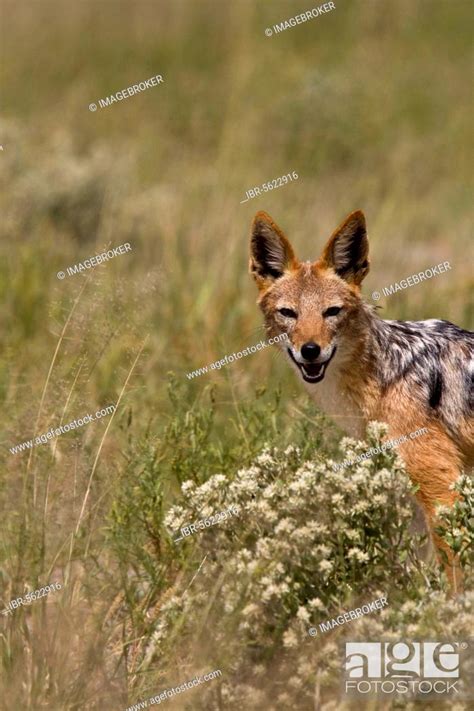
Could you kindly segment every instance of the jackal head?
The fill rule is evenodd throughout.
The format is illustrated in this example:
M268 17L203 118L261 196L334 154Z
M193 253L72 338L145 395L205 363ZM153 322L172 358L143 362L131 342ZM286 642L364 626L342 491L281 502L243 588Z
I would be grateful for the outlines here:
M369 271L368 246L365 218L361 211L355 211L349 215L331 236L317 262L298 262L290 243L281 230L266 212L258 212L252 222L250 269L259 289L259 303L269 335L275 336L285 332L288 336L288 341L281 340L280 346L306 383L317 383L323 380L326 370L338 351L349 358L352 354L351 343L356 338L364 312L360 291L361 282Z

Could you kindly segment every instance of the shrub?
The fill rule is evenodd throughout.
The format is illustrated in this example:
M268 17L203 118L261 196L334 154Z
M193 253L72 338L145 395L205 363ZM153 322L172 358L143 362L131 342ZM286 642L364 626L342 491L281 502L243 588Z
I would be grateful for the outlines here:
M446 601L445 592L433 590L434 572L417 557L424 535L409 530L414 508L409 480L395 452L386 452L336 472L334 460L315 456L305 461L299 449L291 446L282 451L276 447L266 447L249 466L238 471L234 478L216 473L201 485L190 479L181 485L181 499L164 517L171 538L176 538L181 527L231 508L238 512L217 525L199 531L180 542L181 554L194 562L193 578L165 600L149 630L149 640L142 652L144 669L151 673L157 661L161 664L180 650L181 668L196 668L196 655L207 669L222 668L223 678L205 690L204 708L275 708L289 708L297 702L299 708L314 708L315 684L323 698L330 688L334 700L342 666L333 637L350 633L351 639L366 632L384 638L413 638L427 630L434 614L453 614L454 603ZM389 608L345 625L343 629L311 638L307 628L384 594L388 596ZM374 422L368 429L368 444L345 438L340 447L343 459L352 460L356 454L378 444L386 428ZM472 619L464 615L470 608L466 599L458 614L460 635ZM181 680L188 678L183 670Z
M229 464L205 480L189 460L187 479L182 477L179 492L171 508L161 497L154 524L143 529L134 545L141 541L142 548L133 559L134 576L128 580L132 607L141 599L141 623L128 635L140 641L132 645L134 698L146 698L169 685L177 685L197 674L219 668L223 678L201 687L199 701L191 691L179 698L184 707L195 709L290 709L313 709L318 699L324 709L351 707L341 693L342 651L336 640L418 640L438 635L443 642L448 624L452 638L466 639L474 620L469 595L453 603L440 585L440 569L419 559L426 533L412 530L415 507L410 481L395 451L381 452L357 465L356 456L378 446L387 427L374 422L367 429L367 443L344 438L339 445L341 461L355 462L342 468L321 449L304 450L297 446L278 447L273 440L234 474ZM385 595L388 599L388 607L311 638L309 628ZM150 481L161 490L160 475L154 466L152 476L141 476L135 485L135 503L150 523ZM461 500L453 511L442 514L450 523L450 536L455 535L457 525L467 537L468 509ZM231 509L234 513L215 525L205 526L175 544L181 528ZM175 441L176 461L188 460L186 429ZM462 495L468 494L469 480L463 479L459 484ZM181 439L186 447L180 455Z

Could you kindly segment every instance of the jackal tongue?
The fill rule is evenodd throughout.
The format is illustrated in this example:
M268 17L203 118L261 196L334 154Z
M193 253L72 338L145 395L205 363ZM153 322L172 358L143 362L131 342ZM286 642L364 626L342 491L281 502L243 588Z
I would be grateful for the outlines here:
M324 364L302 364L302 367L306 374L311 377L314 377L319 375L322 369Z

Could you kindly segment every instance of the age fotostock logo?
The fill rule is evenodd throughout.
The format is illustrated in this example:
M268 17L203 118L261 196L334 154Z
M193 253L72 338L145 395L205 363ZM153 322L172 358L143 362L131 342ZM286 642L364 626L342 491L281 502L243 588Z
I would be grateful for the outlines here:
M398 694L442 696L465 696L466 689L463 683L467 681L467 677L462 674L464 657L470 646L464 642L345 642L344 689L346 693L359 696L370 694Z

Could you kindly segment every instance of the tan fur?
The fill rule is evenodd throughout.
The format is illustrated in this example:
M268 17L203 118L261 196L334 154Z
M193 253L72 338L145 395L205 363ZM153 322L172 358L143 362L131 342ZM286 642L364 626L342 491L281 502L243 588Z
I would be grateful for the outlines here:
M336 355L328 366L320 384L304 383L313 398L350 435L362 438L368 421L375 420L386 422L389 426L388 439L397 438L426 426L428 434L400 445L399 450L412 480L420 488L417 495L438 550L444 550L448 556L447 573L454 591L461 589L461 578L457 562L451 551L432 531L436 525L435 508L437 503L452 505L456 497L449 487L458 477L463 464L472 466L474 462L472 423L462 422L461 431L465 433L465 444L454 442L440 422L433 418L420 401L419 393L402 380L383 392L375 376L375 367L367 347L367 335L371 323L366 309L361 308L360 285L369 270L368 243L365 232L365 218L359 210L347 217L329 239L319 260L313 263L299 263L287 238L266 213L258 213L253 222L250 268L259 289L259 304L263 312L269 337L287 332L293 353L300 353L302 344L313 342L320 346L322 353L329 352L337 341ZM342 315L335 319L323 317L325 309L335 304L343 306ZM279 311L282 307L297 312L298 317L294 319L281 316ZM270 259L271 274L264 271ZM357 238L354 250L354 233ZM292 364L297 372L298 365Z

